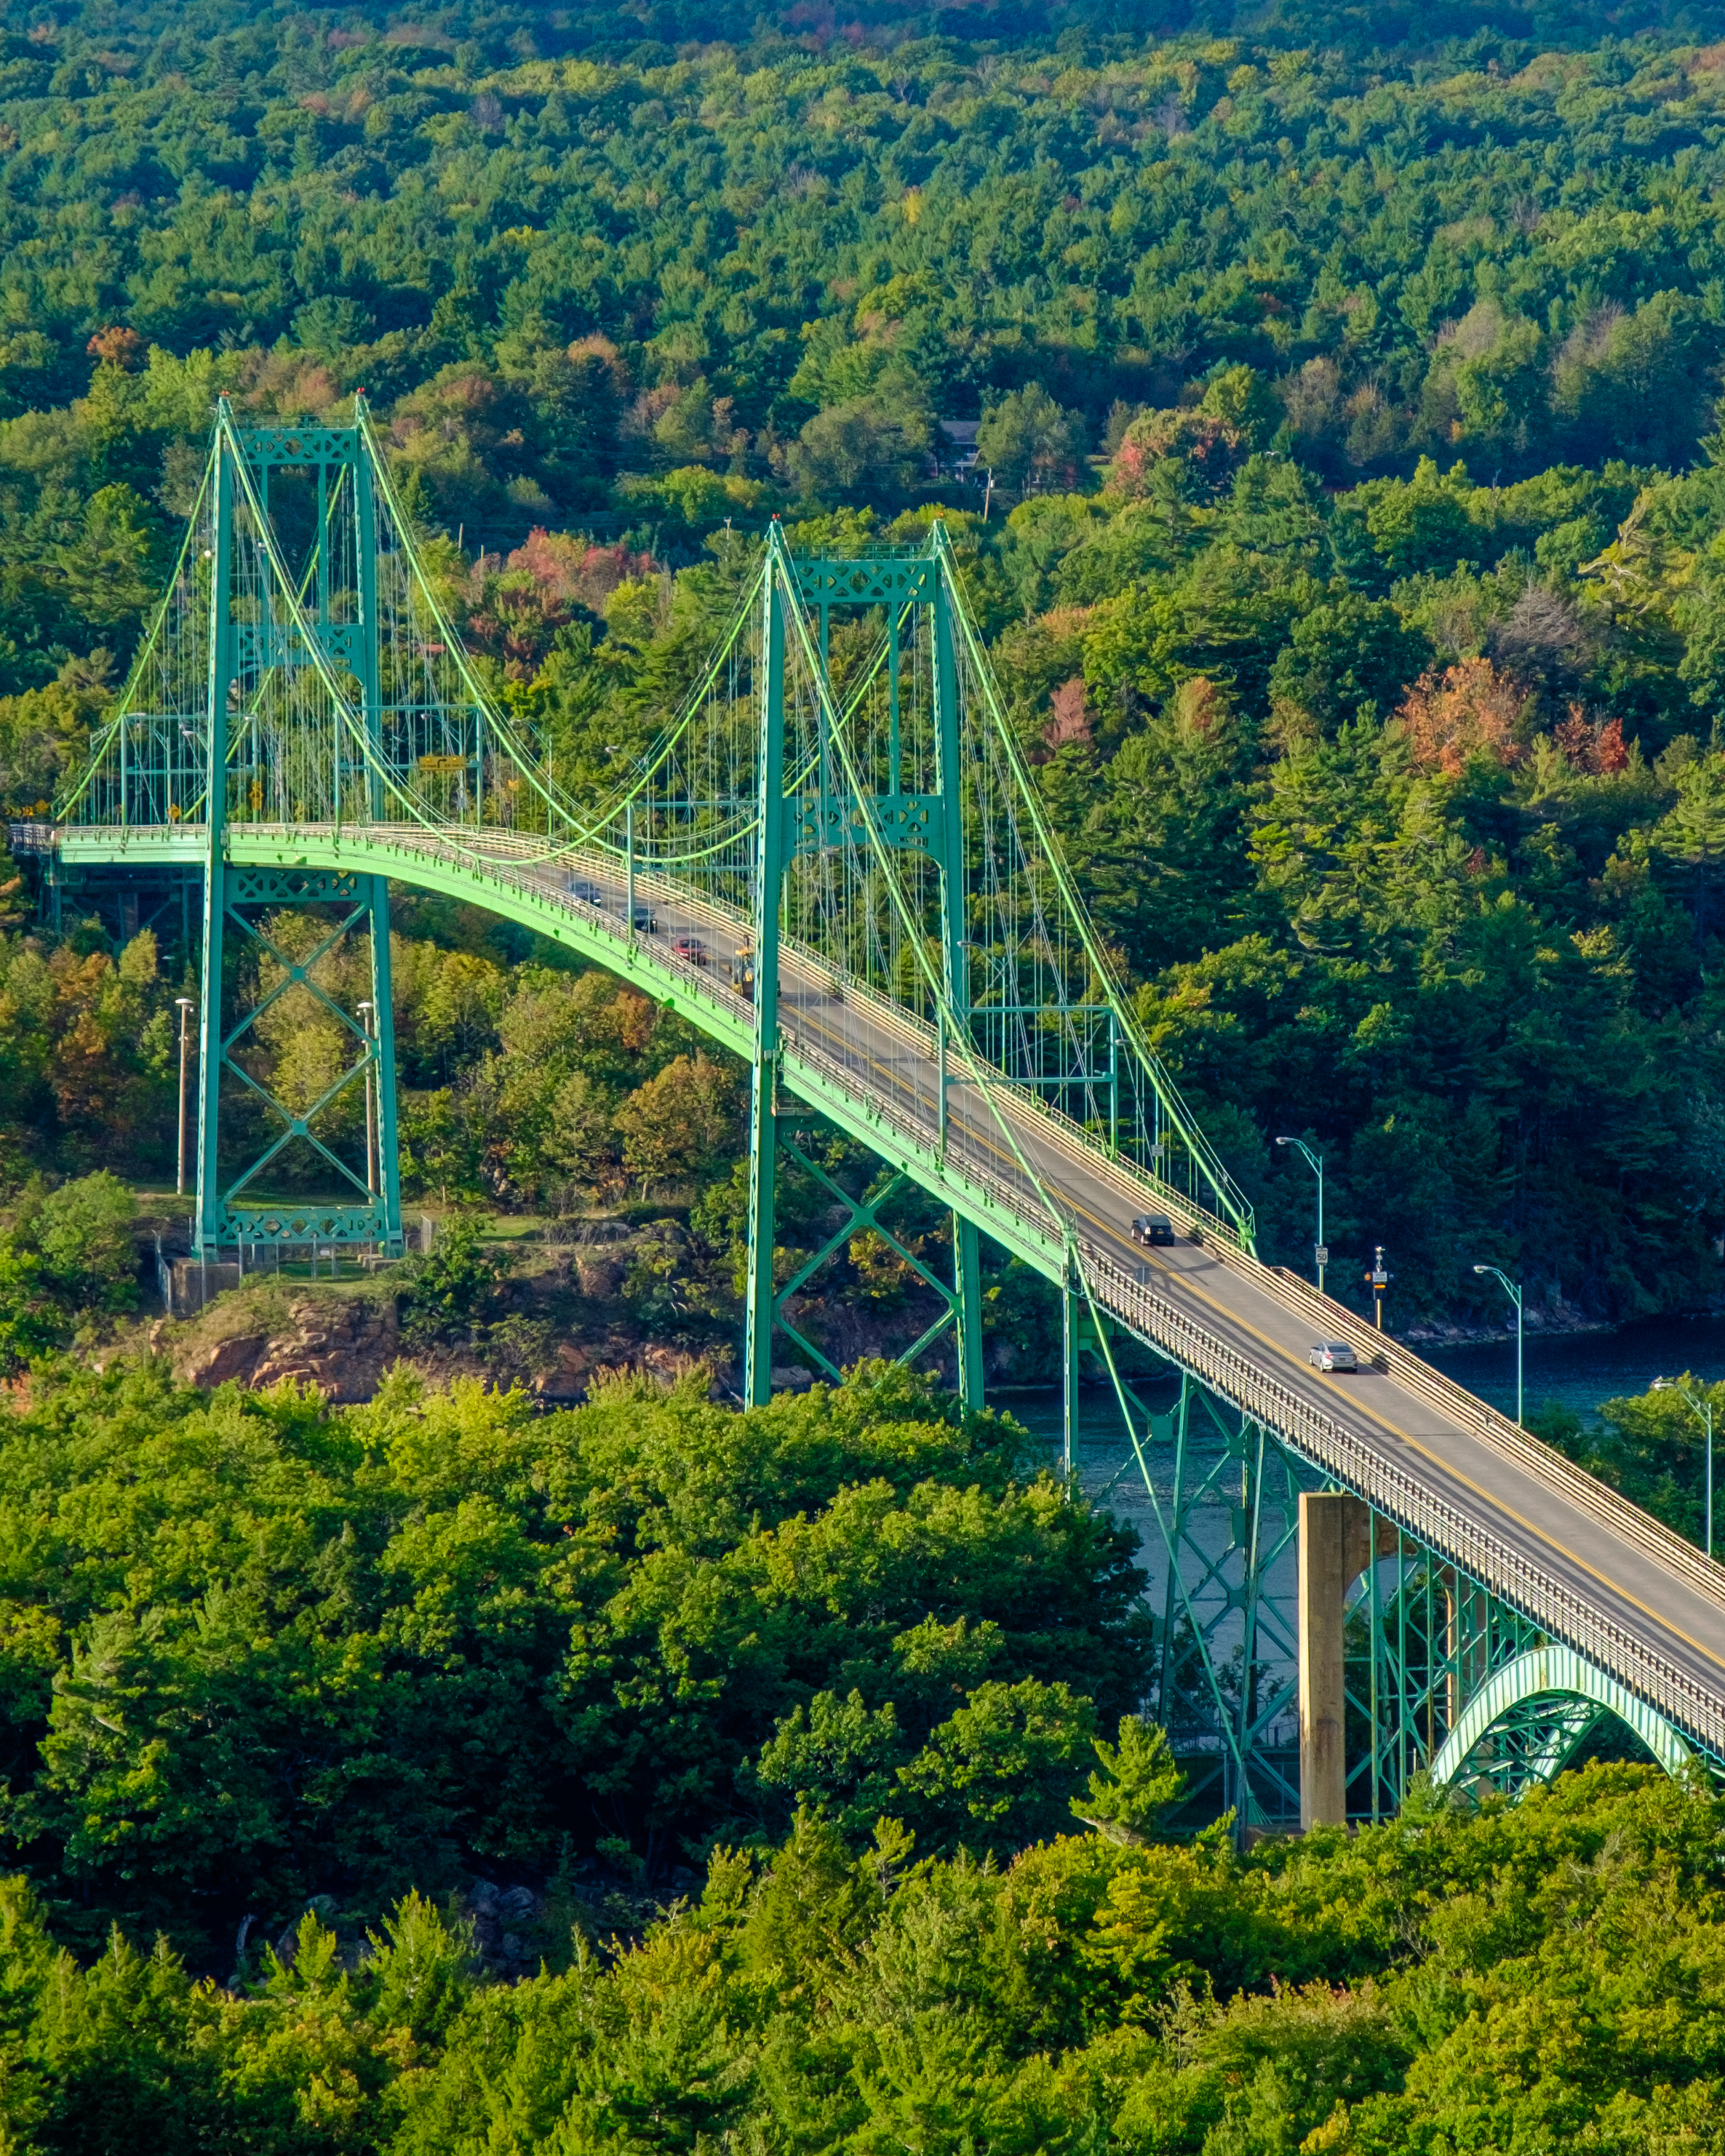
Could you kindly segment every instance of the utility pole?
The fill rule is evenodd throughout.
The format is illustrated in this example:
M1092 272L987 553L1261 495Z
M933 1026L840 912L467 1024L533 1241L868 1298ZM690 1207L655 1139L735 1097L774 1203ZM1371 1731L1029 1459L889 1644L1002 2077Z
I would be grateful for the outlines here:
M188 1028L189 1013L194 1006L193 998L182 997L175 999L180 1015L179 1041L177 1163L177 1194L183 1195L185 1189L187 1142L187 1081L189 1047Z
M1512 1283L1498 1267L1476 1263L1472 1269L1476 1275L1491 1274L1497 1277L1507 1293L1515 1308L1517 1322L1517 1426L1522 1426L1523 1422L1523 1332L1522 1290L1517 1284Z

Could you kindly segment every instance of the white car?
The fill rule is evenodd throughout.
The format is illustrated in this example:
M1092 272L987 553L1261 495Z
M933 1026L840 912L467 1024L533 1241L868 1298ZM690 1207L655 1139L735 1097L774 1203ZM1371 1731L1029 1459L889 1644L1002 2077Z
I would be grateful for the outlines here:
M1308 1355L1308 1363L1322 1372L1356 1371L1358 1367L1355 1349L1346 1342L1322 1342L1312 1344Z

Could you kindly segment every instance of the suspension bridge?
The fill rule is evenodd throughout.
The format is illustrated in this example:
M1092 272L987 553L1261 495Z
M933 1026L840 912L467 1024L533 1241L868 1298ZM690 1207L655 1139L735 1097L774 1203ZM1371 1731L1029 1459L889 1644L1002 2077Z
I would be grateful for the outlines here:
M221 404L201 495L130 679L45 835L53 877L198 893L202 974L195 1249L210 1259L271 1243L402 1246L388 924L392 882L463 899L545 935L679 1013L750 1071L749 1237L742 1388L750 1405L770 1397L775 1348L836 1375L795 1298L862 1226L880 1231L937 1295L942 1314L905 1356L948 1355L965 1402L983 1403L982 1236L1036 1270L1060 1300L1070 1468L1081 1361L1112 1389L1152 1525L1144 1556L1158 1645L1151 1712L1168 1727L1201 1809L1233 1808L1243 1830L1388 1816L1419 1774L1468 1791L1519 1791L1603 1742L1639 1748L1673 1771L1725 1768L1725 1570L1295 1276L1256 1259L1251 1212L1155 1054L1047 823L1023 741L995 686L941 526L919 547L809 559L772 526L737 583L729 624L641 754L558 766L553 740L511 711L459 640L361 401L352 425L245 428ZM350 1054L318 1098L284 1101L255 1050L259 1013L295 984L324 1005ZM839 1224L822 1248L787 1261L775 1228L784 1176L819 1178ZM909 1183L952 1215L950 1265L894 1237L885 1196ZM882 1164L862 1198L827 1174L803 1142L812 1124L842 1132ZM347 937L369 942L369 994L352 1009L320 983L319 962ZM1327 1375L1307 1359L1316 1340L1352 1342L1359 1372ZM1147 1244L1132 1224L1159 1214L1173 1233ZM362 1146L350 1106L357 1087L371 1096Z

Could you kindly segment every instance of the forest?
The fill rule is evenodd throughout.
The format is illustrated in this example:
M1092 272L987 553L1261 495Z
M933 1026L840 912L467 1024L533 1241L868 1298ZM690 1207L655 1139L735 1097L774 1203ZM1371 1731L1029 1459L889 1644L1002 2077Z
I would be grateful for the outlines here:
M1709 1301L1725 1220L1725 1070L1716 1018L1725 807L1717 434L1725 50L1657 21L1532 42L1510 16L1420 48L1336 17L1332 43L1066 24L1054 39L957 39L919 17L834 40L790 18L734 45L608 44L576 13L391 18L193 8L69 10L8 31L0 106L0 793L14 819L41 816L121 683L196 483L217 393L252 417L341 416L364 388L450 607L503 704L576 776L649 740L727 612L766 516L829 551L947 523L1011 712L1148 1030L1258 1214L1266 1255L1303 1264L1312 1237L1310 1178L1276 1135L1301 1135L1326 1157L1334 1280L1384 1242L1397 1278L1392 1317L1485 1316L1472 1262L1513 1265L1534 1308L1614 1318ZM398 975L411 1193L507 1212L655 1199L721 1219L737 1143L732 1076L647 1013L614 1014L620 1050L554 1053L557 1086L513 1083L515 1045L577 990L545 952L425 901L402 901ZM171 1145L172 1011L190 955L168 928L124 950L75 917L46 936L22 858L0 945L0 1156L13 1188L103 1166L158 1178ZM311 1087L331 1045L312 1023L281 1029L279 1082ZM639 1130L645 1082L693 1102L670 1158ZM977 470L953 468L962 427L976 428Z
M829 554L947 530L1012 721L1146 1029L1256 1211L1266 1259L1307 1262L1313 1188L1284 1134L1324 1155L1333 1285L1389 1246L1392 1323L1490 1318L1472 1265L1511 1267L1542 1319L1711 1307L1725 1226L1725 7L1224 0L903 0L355 6L274 0L23 0L0 22L0 809L18 834L0 903L0 2148L30 2156L464 2156L728 2150L839 2156L1373 2156L1725 2151L1724 1799L1609 1756L1511 1805L1415 1789L1398 1820L1285 1838L1202 1810L1147 1711L1157 1643L1135 1537L1014 1422L882 1361L742 1415L707 1381L737 1322L743 1197L740 1074L675 1014L477 911L399 890L393 937L404 1188L441 1229L393 1286L403 1348L466 1353L483 1378L403 1365L349 1405L311 1387L180 1382L141 1312L137 1192L172 1188L179 1021L196 955L177 911L122 932L74 886L56 914L30 841L123 685L198 485L218 394L248 423L373 413L426 561L493 696L578 785L651 740L731 613L768 519ZM532 1221L542 1239L626 1226L614 1298L686 1374L594 1368L573 1408L526 1389L547 1327L489 1228ZM1670 1389L1539 1430L1692 1540L1706 1508L1695 1412ZM266 1012L255 1050L281 1098L316 1099L342 1054L339 1031L297 992ZM1003 1261L987 1272L993 1364L1053 1352L1037 1289ZM858 1235L839 1260L839 1297L890 1317L908 1287L884 1243ZM820 1234L823 1199L788 1187L786 1262ZM345 1004L364 991L364 951L339 947L315 977ZM817 1131L827 1170L861 1190L875 1164ZM906 1198L895 1227L917 1250L943 1225ZM305 913L270 924L279 952L310 949Z
M1473 2149L1715 2150L1725 2146L1719 1863L1725 1806L1711 1784L1599 1761L1517 1804L1465 1808L1419 1786L1396 1821L1240 1845L1230 1819L1194 1820L1162 1732L1137 1717L1153 1649L1130 1534L1049 1475L1043 1451L1005 1418L961 1414L950 1392L887 1365L747 1414L621 1376L560 1415L474 1383L440 1391L402 1373L367 1406L331 1410L313 1394L176 1389L159 1361L37 1360L29 1392L0 1421L0 1736L9 1877L0 1882L0 2127L18 2152L215 2149L274 2156L622 2150L1133 2152L1133 2156ZM1628 1444L1656 1466L1659 1399L1620 1404Z

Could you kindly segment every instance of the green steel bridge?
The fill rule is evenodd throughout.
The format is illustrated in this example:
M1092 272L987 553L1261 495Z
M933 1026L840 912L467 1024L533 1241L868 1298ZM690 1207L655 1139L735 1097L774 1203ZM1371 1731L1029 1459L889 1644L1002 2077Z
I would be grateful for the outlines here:
M198 895L202 971L195 1249L210 1259L268 1244L401 1247L388 921L391 882L475 902L611 970L742 1060L751 1072L749 1249L742 1389L751 1406L770 1397L776 1351L836 1376L795 1297L863 1225L880 1231L937 1295L942 1315L904 1358L949 1357L965 1402L983 1404L980 1236L1048 1281L1064 1308L1069 1471L1081 1362L1112 1389L1150 1526L1144 1557L1158 1646L1151 1712L1168 1727L1201 1809L1233 1808L1242 1830L1387 1816L1419 1774L1461 1789L1519 1791L1603 1743L1648 1753L1673 1773L1725 1767L1725 1570L1294 1276L1258 1261L1250 1210L1158 1060L1045 819L1021 735L997 693L947 536L842 560L798 557L774 525L753 557L727 629L645 752L572 779L461 646L361 403L352 425L244 429L219 406L203 487L174 573L123 693L42 839L57 880ZM284 1102L252 1050L259 1011L295 984L323 1003L352 1054L319 1100ZM815 1174L843 1224L787 1279L774 1229L783 1174ZM952 1215L950 1269L895 1239L880 1209L908 1183ZM814 1122L843 1132L882 1164L865 1196L852 1196L798 1142ZM367 1011L324 987L319 962L347 937L369 944ZM1332 1377L1307 1363L1314 1340L1352 1342L1360 1371ZM362 1150L336 1112L362 1086L371 1098ZM1176 1239L1147 1248L1131 1230L1141 1214L1167 1215Z

